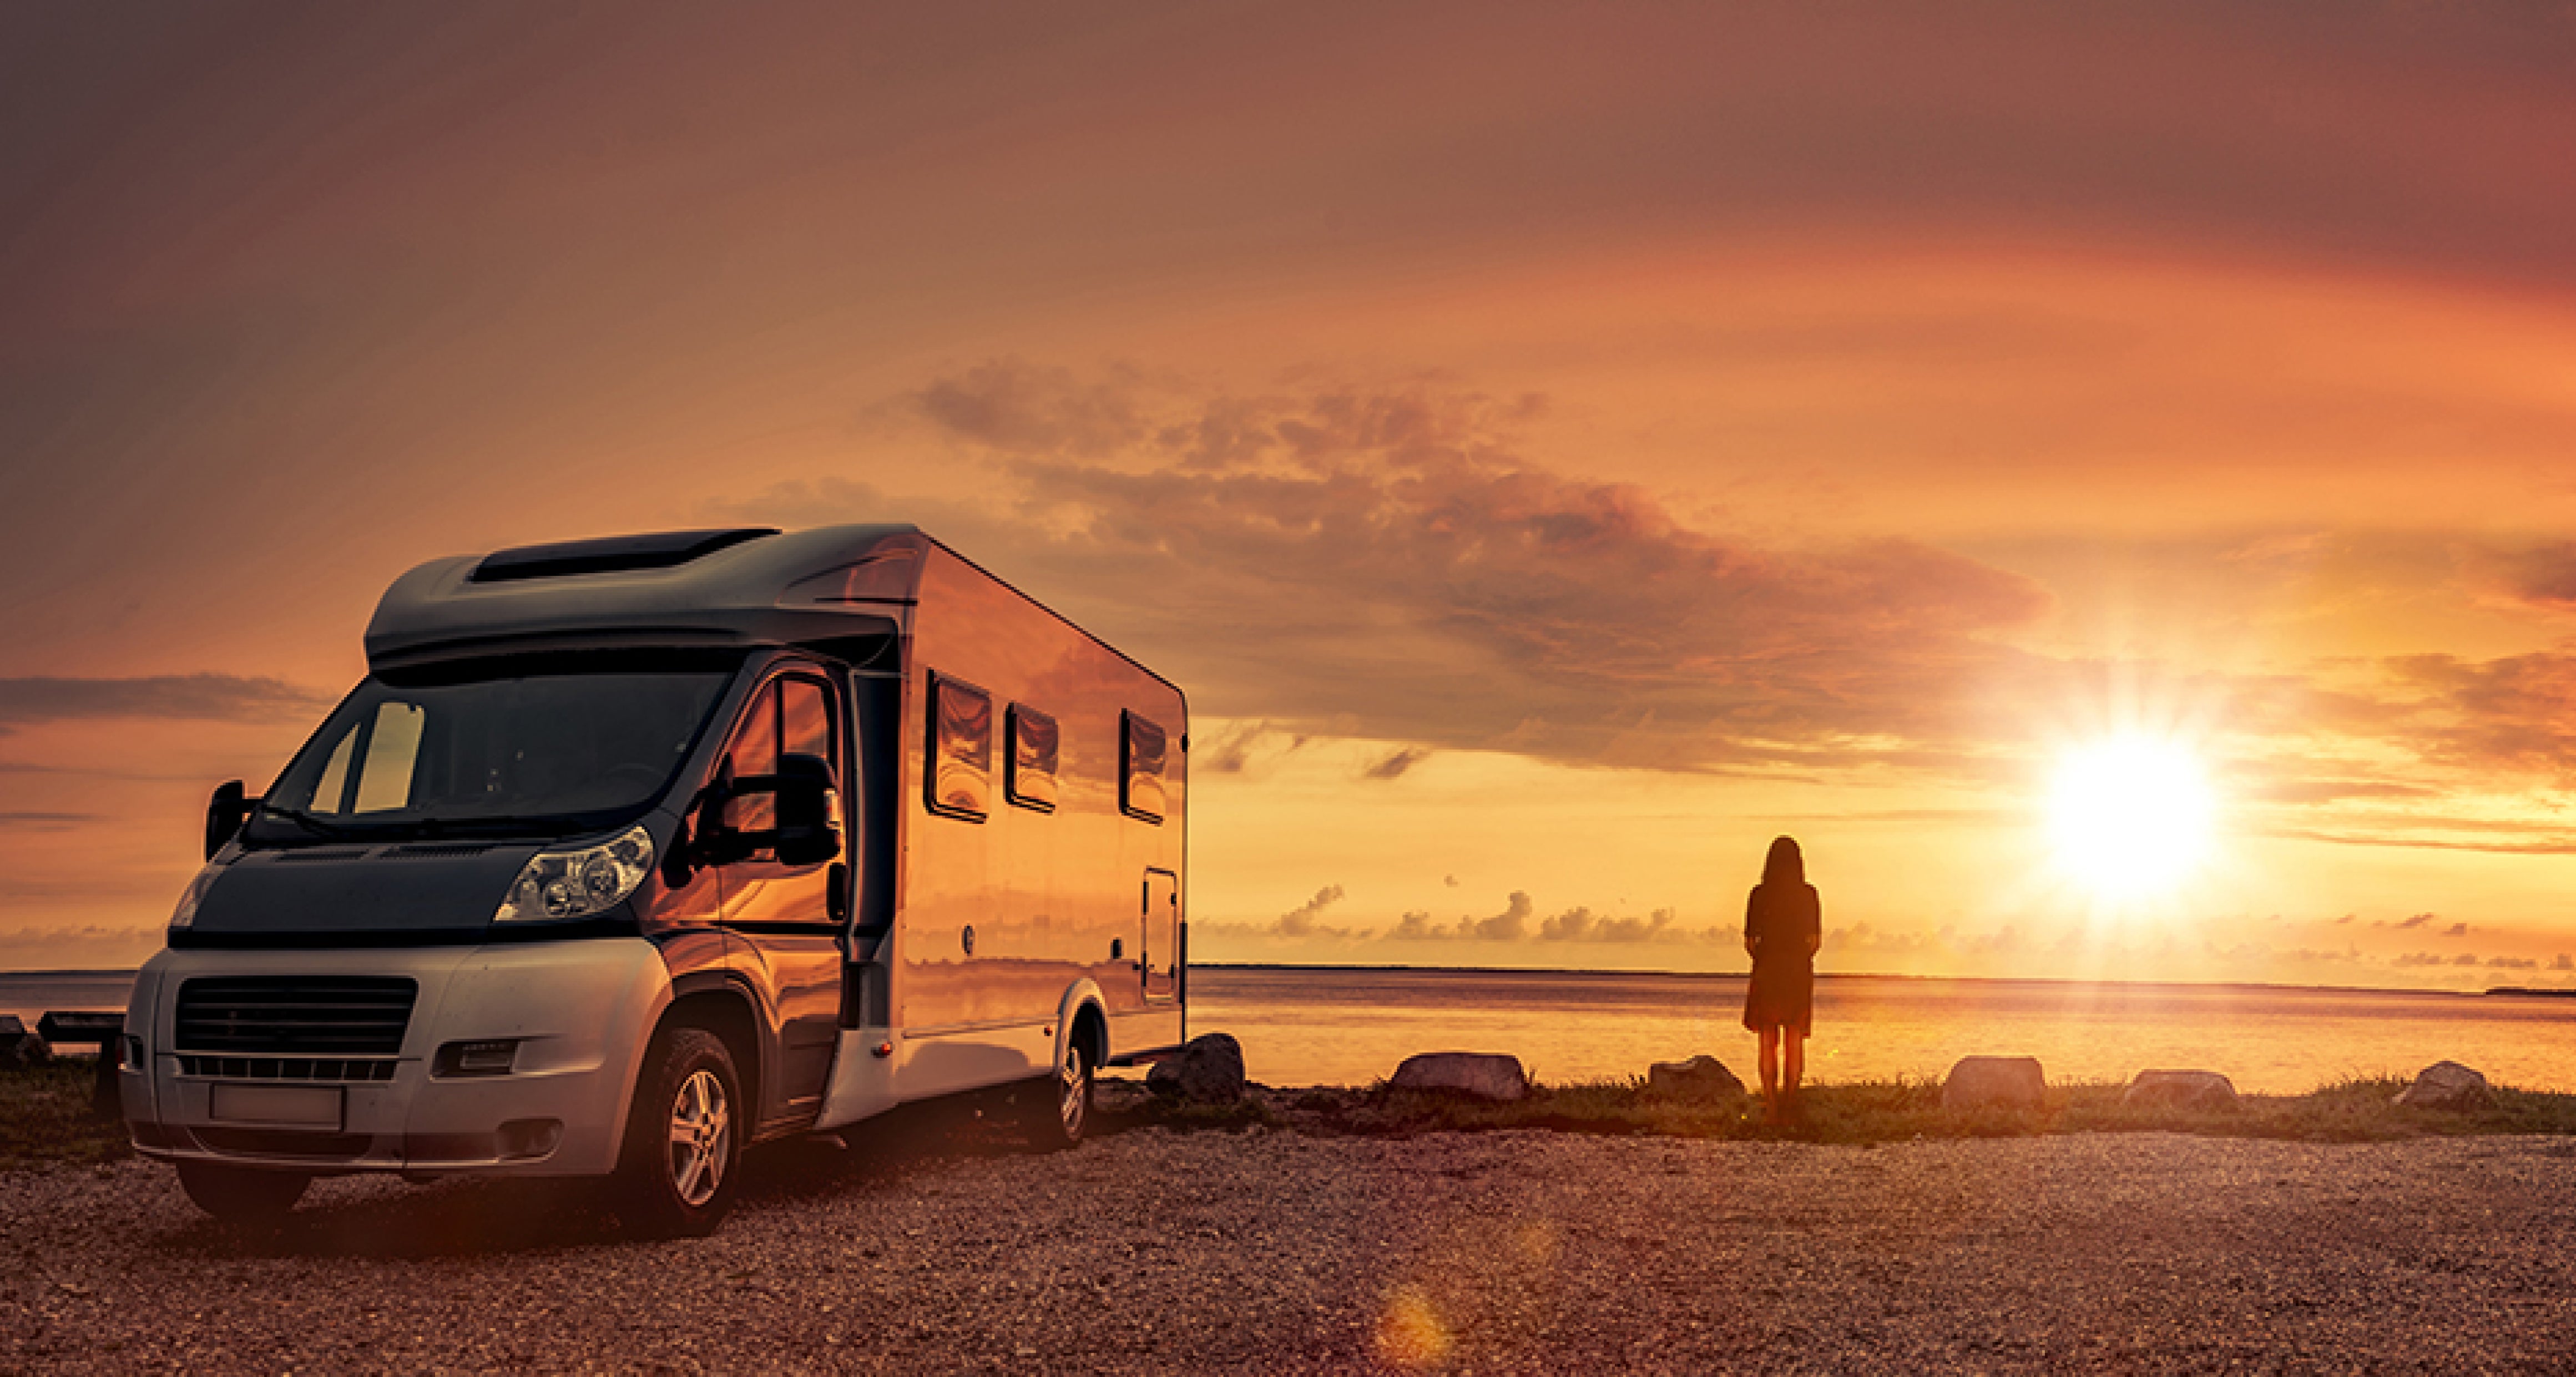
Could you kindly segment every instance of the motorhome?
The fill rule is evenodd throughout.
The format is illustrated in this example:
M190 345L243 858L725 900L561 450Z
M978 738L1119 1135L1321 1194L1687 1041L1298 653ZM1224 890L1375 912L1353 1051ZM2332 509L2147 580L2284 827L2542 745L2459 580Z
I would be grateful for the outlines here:
M909 1102L1007 1088L1038 1137L1061 1146L1082 1137L1096 1068L1153 1058L1186 1037L1187 707L1182 691L913 527L888 526L684 531L519 548L423 563L385 592L364 637L369 671L258 798L222 785L207 810L207 861L177 903L165 948L140 971L124 1025L118 1093L138 1151L175 1164L192 1200L228 1219L282 1216L316 1175L367 1172L614 1178L627 1216L657 1233L710 1231L733 1201L744 1146L797 1133L847 1129Z

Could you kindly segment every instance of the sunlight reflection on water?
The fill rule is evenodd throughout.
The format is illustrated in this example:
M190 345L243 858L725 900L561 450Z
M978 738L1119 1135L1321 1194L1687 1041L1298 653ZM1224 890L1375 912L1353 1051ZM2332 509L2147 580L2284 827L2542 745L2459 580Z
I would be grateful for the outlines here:
M2576 1000L2435 993L2061 982L1958 981L1848 976L1820 978L1808 1063L1810 1080L1937 1079L1962 1055L2037 1055L2051 1081L2123 1081L2145 1068L2219 1070L2245 1092L2298 1093L2349 1075L2412 1075L2438 1059L2458 1060L2509 1086L2576 1091ZM1740 1026L1743 977L1627 973L1391 971L1200 967L1191 972L1190 1032L1230 1031L1242 1042L1250 1078L1273 1085L1366 1084L1389 1075L1406 1054L1437 1049L1515 1053L1536 1078L1555 1083L1641 1075L1650 1063L1709 1051L1750 1081L1756 1040Z

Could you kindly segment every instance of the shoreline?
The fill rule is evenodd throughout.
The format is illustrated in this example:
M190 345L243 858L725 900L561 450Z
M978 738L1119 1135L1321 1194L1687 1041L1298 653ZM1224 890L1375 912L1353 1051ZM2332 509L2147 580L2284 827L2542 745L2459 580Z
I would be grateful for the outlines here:
M2576 988L2505 985L2472 990L2417 986L2370 986L2232 981L2131 980L2103 978L1943 975L1887 972L1816 971L1817 982L1866 981L2031 989L2080 988L2190 992L2239 991L2251 994L2339 994L2480 999L2489 998L2576 999ZM1629 977L1691 981L1740 982L1750 978L1745 971L1696 971L1649 968L1540 967L1432 965L1405 963L1303 963L1203 961L1190 964L1193 971L1540 977ZM115 980L131 981L140 967L0 970L0 989L17 982L100 983Z

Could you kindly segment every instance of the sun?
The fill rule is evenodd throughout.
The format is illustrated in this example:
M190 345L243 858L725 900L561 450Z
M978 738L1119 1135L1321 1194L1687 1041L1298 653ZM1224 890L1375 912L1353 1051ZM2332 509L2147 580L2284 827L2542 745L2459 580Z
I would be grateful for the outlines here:
M2196 872L2209 856L2213 839L2214 801L2205 770L2188 745L2144 736L2118 736L2072 748L2059 759L2048 805L2048 822L2059 865L2100 900L2117 905L2148 901L2170 892Z

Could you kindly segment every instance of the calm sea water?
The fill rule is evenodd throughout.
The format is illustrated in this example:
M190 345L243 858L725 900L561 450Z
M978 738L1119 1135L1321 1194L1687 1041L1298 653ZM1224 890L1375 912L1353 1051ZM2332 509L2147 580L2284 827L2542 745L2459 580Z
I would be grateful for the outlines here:
M2576 999L2285 988L1827 976L1818 981L1810 1079L1938 1078L1961 1055L2037 1055L2051 1080L2123 1080L2145 1068L2211 1069L2228 1074L2242 1091L2297 1094L2346 1075L2409 1075L2445 1057L2478 1068L2500 1084L2576 1092ZM1560 1082L1640 1075L1651 1062L1711 1052L1750 1081L1756 1042L1740 1025L1743 977L1618 973L1203 967L1191 971L1191 1031L1229 1031L1242 1042L1251 1078L1274 1085L1366 1084L1384 1077L1414 1051L1459 1050L1514 1053L1541 1080ZM121 1008L131 972L0 973L0 1013L19 1013L31 1027L43 1009Z
M2499 1084L2576 1092L2576 999L2288 988L1826 976L1819 979L1808 1064L1810 1080L1938 1079L1959 1056L2036 1055L2051 1080L2125 1080L2143 1068L2222 1071L2244 1092L2299 1093L2348 1075L2411 1075L2446 1057L2479 1069ZM1191 973L1191 1032L1230 1031L1243 1043L1249 1076L1270 1085L1363 1084L1388 1076L1409 1053L1444 1050L1511 1052L1543 1082L1640 1076L1651 1062L1710 1052L1751 1082L1757 1042L1740 1024L1744 977L1622 973L1344 970L1196 967Z

